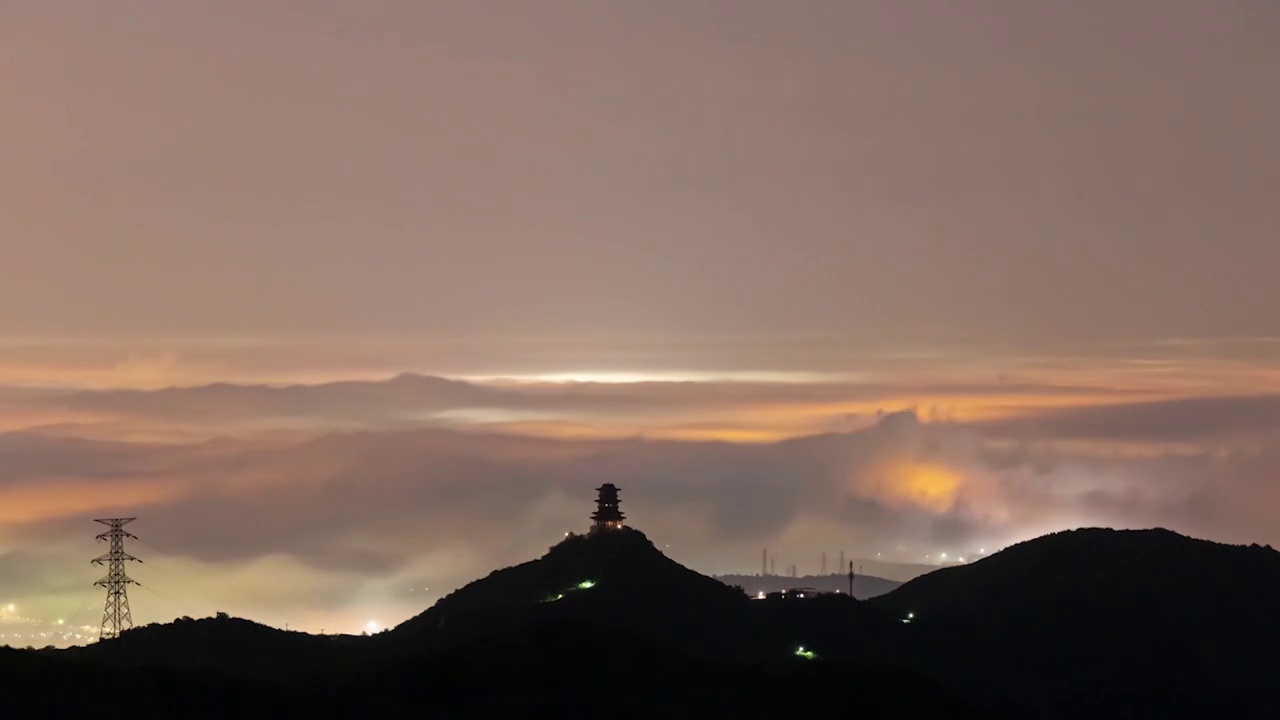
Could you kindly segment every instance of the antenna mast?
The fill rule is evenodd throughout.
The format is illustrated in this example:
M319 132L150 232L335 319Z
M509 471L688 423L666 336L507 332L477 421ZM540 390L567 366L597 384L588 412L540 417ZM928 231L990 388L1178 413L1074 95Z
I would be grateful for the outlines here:
M107 592L99 640L117 638L125 630L132 628L133 624L127 594L127 584L138 584L125 573L125 563L129 561L142 562L124 551L124 538L138 539L122 527L137 518L113 518L94 520L108 526L109 530L96 536L96 540L109 542L109 551L90 562L100 565L106 564L108 569L106 576L94 583L95 586L105 587Z

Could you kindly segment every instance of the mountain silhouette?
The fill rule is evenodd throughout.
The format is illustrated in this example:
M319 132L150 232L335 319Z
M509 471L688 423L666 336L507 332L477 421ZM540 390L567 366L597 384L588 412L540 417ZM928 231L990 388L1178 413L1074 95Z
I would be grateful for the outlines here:
M251 678L274 677L282 674L299 675L326 669L334 665L368 655L360 637L348 635L318 635L280 630L244 619L220 614L216 617L196 619L184 617L169 623L147 625L124 632L119 639L66 649L63 653L70 657L96 660L118 667L148 668L163 667L180 670L220 672L230 676Z
M538 714L584 717L776 716L801 710L864 717L1152 718L1271 717L1280 625L1272 613L1280 597L1280 555L1268 547L1224 545L1185 537L1165 530L1125 531L1094 529L1058 533L1016 545L972 564L940 569L866 602L838 594L758 600L668 559L637 529L567 537L538 559L494 572L452 593L416 617L375 637L319 636L280 631L237 618L188 619L131 630L115 640L66 651L0 651L0 679L57 696L51 717L92 709L96 695L138 673L148 694L139 706L148 712L193 717L288 715L485 717ZM78 695L58 694L56 688L73 681L84 685Z
M446 596L429 609L386 634L389 644L417 649L470 642L515 628L542 625L568 620L652 635L682 649L716 655L743 653L749 649L740 631L748 621L749 601L743 592L691 570L665 556L639 529L628 529L567 537L539 559L496 571Z
M664 556L639 530L623 529L565 538L539 559L497 571L454 592L395 629L371 637L319 636L280 631L238 618L185 619L129 630L117 639L66 651L0 652L0 677L24 677L28 690L58 695L45 707L53 718L91 711L98 697L138 673L147 694L130 707L139 714L191 717L418 717L426 715L482 718L504 716L637 717L777 716L802 707L809 711L866 717L987 717L970 699L906 668L878 662L821 655L862 622L886 625L852 598L831 596L806 604L749 600L741 590L701 575ZM77 694L57 694L55 689L73 678ZM808 649L797 646L797 639L813 641Z
M1133 531L1086 529L1057 533L1025 542L968 565L943 568L867 602L891 618L909 619L907 640L876 655L893 658L982 697L997 698L1037 717L1257 717L1273 703L1271 690L1280 662L1273 649L1280 640L1280 620L1274 612L1280 600L1280 554L1268 547L1227 545L1189 538L1163 529Z

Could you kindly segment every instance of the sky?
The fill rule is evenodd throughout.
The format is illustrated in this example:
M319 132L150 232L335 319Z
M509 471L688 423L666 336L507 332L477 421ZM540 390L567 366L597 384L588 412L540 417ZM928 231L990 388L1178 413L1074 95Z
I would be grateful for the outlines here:
M931 563L1077 526L1164 527L1225 542L1280 542L1280 331L1274 286L1280 266L1279 9L1272 1L1133 0L924 2L903 0L639 2L217 2L14 0L0 8L0 636L97 626L95 516L137 516L136 621L227 611L278 626L337 633L393 625L488 570L537 556L567 531L583 531L597 484L618 483L629 518L675 558L705 573L754 571L761 546L811 571L824 550Z

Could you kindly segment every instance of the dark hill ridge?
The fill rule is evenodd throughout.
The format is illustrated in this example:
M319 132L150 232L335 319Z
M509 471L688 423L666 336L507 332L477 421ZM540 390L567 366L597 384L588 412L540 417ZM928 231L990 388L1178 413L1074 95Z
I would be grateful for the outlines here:
M943 568L912 581L870 603L897 615L913 611L923 618L999 624L1020 622L1026 617L1039 617L1047 605L1064 605L1059 622L1098 612L1110 617L1143 618L1177 622L1198 617L1203 608L1258 623L1274 616L1267 600L1280 599L1280 554L1269 547L1227 545L1186 537L1167 530L1118 530L1094 528L1060 532L1018 544L968 565Z
M761 664L739 658L714 661L678 651L647 634L623 630L603 632L595 625L572 620L516 630L472 644L444 650L372 676L373 697L404 697L406 688L425 702L467 707L466 717L655 718L748 718L806 716L877 718L966 718L989 717L953 691L903 668L868 663L807 661L792 654L775 663Z
M1137 717L1260 717L1280 665L1276 647L1280 647L1280 554L1268 547L1226 545L1185 537L1163 529L1132 531L1085 529L1058 533L1025 542L972 564L935 571L867 603L895 618L914 613L909 642L885 652L958 687L968 687L989 698L1004 694L1038 717L1116 716L1116 708L1133 710Z
M743 590L702 575L668 558L639 531L631 528L585 536L573 535L552 547L544 557L492 573L439 600L431 609L377 638L406 654L480 641L496 635L564 622L586 623L601 632L639 633L684 652L710 658L771 662L792 656L797 648L805 645L828 659L866 660L865 645L883 645L902 632L898 625L847 596L824 596L805 601L751 601Z
M19 690L26 706L44 718L83 717L102 710L104 697L121 696L131 717L156 718L489 718L506 717L637 718L779 717L794 714L797 708L826 717L893 718L989 718L949 689L905 669L874 664L808 661L797 657L767 666L740 661L713 661L684 654L637 632L600 633L595 626L571 621L517 630L423 656L390 661L376 658L302 675L255 678L160 665L126 668L50 652L0 650L0 688ZM209 620L209 627L229 626L237 620Z
M244 677L262 677L280 675L283 668L292 674L304 674L350 660L368 648L360 637L347 635L315 635L294 631L284 631L244 619L221 615L215 618L180 618L170 623L143 626L124 632L119 639L65 650L61 653L70 657L100 660L121 667L163 667L188 670L213 671Z
M628 528L586 536L571 535L536 560L496 571L446 596L428 610L388 632L390 642L419 649L468 642L515 628L573 619L606 627L653 633L685 649L714 653L743 650L740 629L746 624L749 601L743 592L688 569L664 555L638 530Z
M376 637L321 637L284 632L236 618L185 619L128 631L120 639L70 651L0 654L0 675L24 674L42 692L73 676L85 691L50 704L48 716L68 716L91 710L98 695L132 671L147 676L147 697L133 707L146 716L219 717L530 717L752 717L785 715L798 708L831 716L890 717L986 717L971 700L906 668L840 658L838 652L866 614L860 602L832 595L805 603L750 601L740 590L701 575L664 556L639 530L617 530L566 538L539 559L497 571L445 597L424 613ZM819 653L819 662L796 654L798 640ZM198 698L199 707L184 706L185 697Z
M1071 718L1084 717L1274 717L1274 678L1280 675L1280 625L1274 613L1280 599L1280 555L1269 548L1220 545L1161 531L1092 530L1059 533L1017 545L973 564L939 570L865 603L837 594L802 600L757 601L671 561L636 530L567 538L539 559L495 572L455 592L392 631L369 638L314 638L224 617L130 630L122 639L66 653L18 654L9 659L49 671L62 657L164 669L180 684L194 672L196 694L208 691L208 677L238 675L231 683L269 684L280 697L329 698L337 709L387 707L389 716L420 710L477 711L511 712L534 705L571 714L617 716L597 706L614 692L649 715L680 716L678 711L751 713L754 688L771 683L769 709L806 708L822 688L859 687L862 694L821 708L841 714L917 692L945 705L954 702L912 673L928 675L1004 717ZM870 679L885 664L908 668L888 694ZM818 654L815 662L797 657L799 645ZM260 691L239 684L240 698ZM928 716L953 716L935 707Z

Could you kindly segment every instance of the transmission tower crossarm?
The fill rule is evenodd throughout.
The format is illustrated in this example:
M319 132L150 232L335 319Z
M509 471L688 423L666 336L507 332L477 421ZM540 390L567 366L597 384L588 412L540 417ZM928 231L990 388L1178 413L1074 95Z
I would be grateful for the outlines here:
M91 563L100 565L106 562L110 562L116 559L127 561L142 562L141 560L127 553L121 551L118 555L111 552L104 554L92 560Z

